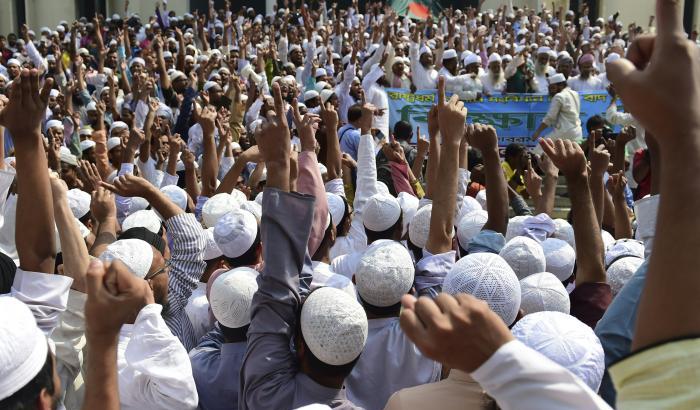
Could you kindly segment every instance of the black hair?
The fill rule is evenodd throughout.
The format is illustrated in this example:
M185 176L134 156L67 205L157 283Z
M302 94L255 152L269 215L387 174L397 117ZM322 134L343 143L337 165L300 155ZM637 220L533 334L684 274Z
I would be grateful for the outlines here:
M222 333L227 343L243 342L247 340L247 335L250 324L241 327L237 328L233 328L227 327L223 325L219 322L217 322Z
M34 409L36 406L36 401L42 390L46 389L50 395L54 395L55 389L53 376L54 372L54 363L49 349L44 365L35 377L20 389L10 396L0 400L0 409L7 410L17 410Z
M358 294L361 303L367 313L375 316L382 317L393 317L398 316L401 310L401 303L400 301L395 304L389 306L381 307L372 305L367 302Z
M7 255L1 252L0 253L0 294L10 293L11 289L14 279L16 273L17 267L13 260Z
M511 158L516 157L520 155L526 150L525 146L519 143L511 143L507 145L507 146L504 154L505 158Z
M340 220L337 226L337 229L336 236L343 236L347 235L348 231L344 228L346 220L350 217L350 211L349 204L346 198L342 196L341 197L342 201L343 199L344 207L344 211L343 216Z
M348 108L347 118L350 123L354 122L360 119L362 115L362 106L359 104L355 104Z
M605 120L599 115L594 115L587 120L586 125L587 132L590 134L593 130L601 128L605 126Z
M121 233L118 239L139 239L151 245L155 248L163 255L165 251L165 242L162 237L152 232L146 228L142 227L133 227Z
M253 243L249 249L245 253L235 258L224 257L231 268L245 266L257 265L258 261L257 252L261 242L260 229L257 229L256 237Z
M92 215L91 211L88 211L83 217L79 218L79 221L85 225L87 225L90 220L91 220L92 216Z
M331 237L333 226L332 216L329 215L329 223L327 227L324 232L324 235L320 244L315 252L312 256L312 260L319 260L322 256L320 253L324 245L328 243L329 247L333 245L329 243L331 241Z
M398 229L398 232L402 232L403 227L402 222L403 214L401 213L397 221L392 226L387 229L383 231L374 231L370 230L365 227L365 231L367 238L367 243L370 244L376 241L384 239L392 240L396 240L395 235L396 230Z
M394 127L394 135L396 139L406 141L410 140L412 136L413 129L411 124L405 121L398 121Z

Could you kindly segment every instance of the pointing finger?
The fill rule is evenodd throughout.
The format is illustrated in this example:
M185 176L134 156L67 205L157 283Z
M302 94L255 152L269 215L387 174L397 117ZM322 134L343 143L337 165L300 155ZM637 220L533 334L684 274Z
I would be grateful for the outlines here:
M445 80L444 76L440 76L438 80L438 106L441 106L445 104Z

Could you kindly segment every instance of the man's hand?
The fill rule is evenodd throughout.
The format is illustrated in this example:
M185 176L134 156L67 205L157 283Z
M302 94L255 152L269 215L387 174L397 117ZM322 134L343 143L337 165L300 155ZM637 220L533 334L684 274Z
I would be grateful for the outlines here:
M363 91L362 96L362 113L359 122L362 135L370 134L372 126L372 121L375 114L376 108L375 106L365 101L365 95Z
M92 214L96 221L102 222L110 218L116 218L116 205L114 195L108 190L100 186L92 193L92 198L90 208Z
M337 131L338 121L339 123L338 115L331 103L327 102L324 106L324 104L321 105L320 116L322 121L327 129L331 129L335 128Z
M540 167L545 174L545 176L556 178L558 178L559 173L559 169L555 166L551 159L545 154L543 154L540 161Z
M524 180L527 192L529 193L531 197L536 198L542 194L541 190L542 184L542 178L533 170L532 165L530 160L528 158L527 164L527 168L524 172Z
M515 339L504 322L488 307L487 303L469 295L460 294L455 297L442 293L434 301L426 296L416 300L414 296L406 295L402 298L403 310L400 317L401 327L410 340L414 342L425 356L439 362L448 367L471 373L477 369L495 353L503 345Z
M481 151L482 153L491 151L498 150L498 139L496 131L494 127L480 124L468 124L467 131L467 142L473 147Z
M456 94L453 94L449 102L445 102L445 80L444 76L440 76L438 82L438 103L437 107L438 115L438 119L440 132L443 138L443 143L459 144L464 136L464 130L467 113L467 109Z
M83 183L83 188L86 192L91 193L100 186L100 182L102 181L101 176L100 176L96 165L85 160L81 160L80 163L79 174Z
M67 201L66 195L68 190L67 184L54 173L51 173L50 178L51 188L54 205L63 202Z
M539 141L543 150L552 161L555 166L568 178L580 176L587 176L587 168L586 159L583 151L578 144L568 140L558 140L554 141L546 138Z
M589 157L591 170L591 174L595 176L601 176L607 171L610 164L610 153L606 150L604 144L597 147L593 147L589 152Z
M316 144L315 134L318 128L318 123L320 120L318 116L313 114L307 114L302 117L299 112L297 99L295 97L292 102L292 113L294 123L296 127L299 139L300 139L302 151L306 151L315 152Z
M623 145L623 146L632 141L636 138L636 128L633 126L628 126L623 128L617 138L615 143Z
M139 148L145 141L145 135L143 131L135 127L133 127L130 131L129 137L127 143L127 149L134 153Z
M157 189L143 178L129 174L125 174L115 179L112 185L102 181L102 186L116 194L125 197L142 197L148 199L151 194Z
M608 189L614 201L615 200L625 202L625 188L627 184L627 179L622 171L615 174L610 175L610 179L608 181Z
M275 83L273 86L274 106L274 113L270 112L268 116L269 120L263 126L261 131L257 137L257 145L269 171L273 169L277 166L285 170L287 181L275 181L283 185L276 187L284 191L288 191L289 187L288 174L291 149L291 145L289 129L286 118L283 101L279 84ZM270 172L268 172L268 183L269 181Z
M45 116L49 95L53 82L53 78L47 78L42 88L39 88L39 78L38 71L34 69L30 70L24 69L21 73L13 82L9 101L0 114L0 124L8 129L13 136L15 144L21 144L31 136L39 140L41 135L41 126Z
M213 107L206 105L202 110L199 117L199 123L202 128L203 133L204 137L213 137L216 125L217 112Z
M155 303L153 294L147 282L133 275L121 261L115 260L109 264L105 264L97 258L90 262L86 275L87 289L87 299L85 305L86 333L91 337L116 337L123 325L137 316L139 311L146 305Z

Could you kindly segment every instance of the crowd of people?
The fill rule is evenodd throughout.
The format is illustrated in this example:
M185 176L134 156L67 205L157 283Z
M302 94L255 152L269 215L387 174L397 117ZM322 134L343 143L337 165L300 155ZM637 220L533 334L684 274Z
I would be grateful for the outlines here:
M501 7L495 10L449 8L425 21L413 21L380 2L344 8L325 2L287 2L266 17L251 9L215 9L181 16L157 6L154 16L122 15L100 16L0 37L0 220L0 409L464 409L625 409L698 408L698 382L700 283L694 254L700 247L700 189L694 170L700 162L700 52L682 29L682 1L657 0L656 26L623 25L619 14L594 20L585 4L579 11ZM552 97L550 110L536 131L537 151L515 144L500 148L495 128L468 120L467 101L505 93L546 93ZM387 87L437 91L436 103L427 115L427 137L409 123L388 117ZM611 93L609 110L581 125L579 91ZM571 205L566 219L556 218L555 199L562 176Z

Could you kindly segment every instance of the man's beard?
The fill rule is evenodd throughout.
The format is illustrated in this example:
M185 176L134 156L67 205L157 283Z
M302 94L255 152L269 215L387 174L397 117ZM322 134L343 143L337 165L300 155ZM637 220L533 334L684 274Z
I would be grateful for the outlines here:
M549 64L546 64L542 65L538 62L536 62L535 65L535 74L539 77L544 76L546 73L549 66Z
M497 73L493 73L492 71L488 72L490 73L490 80L495 84L501 82L504 78L504 74L503 70L501 70Z

